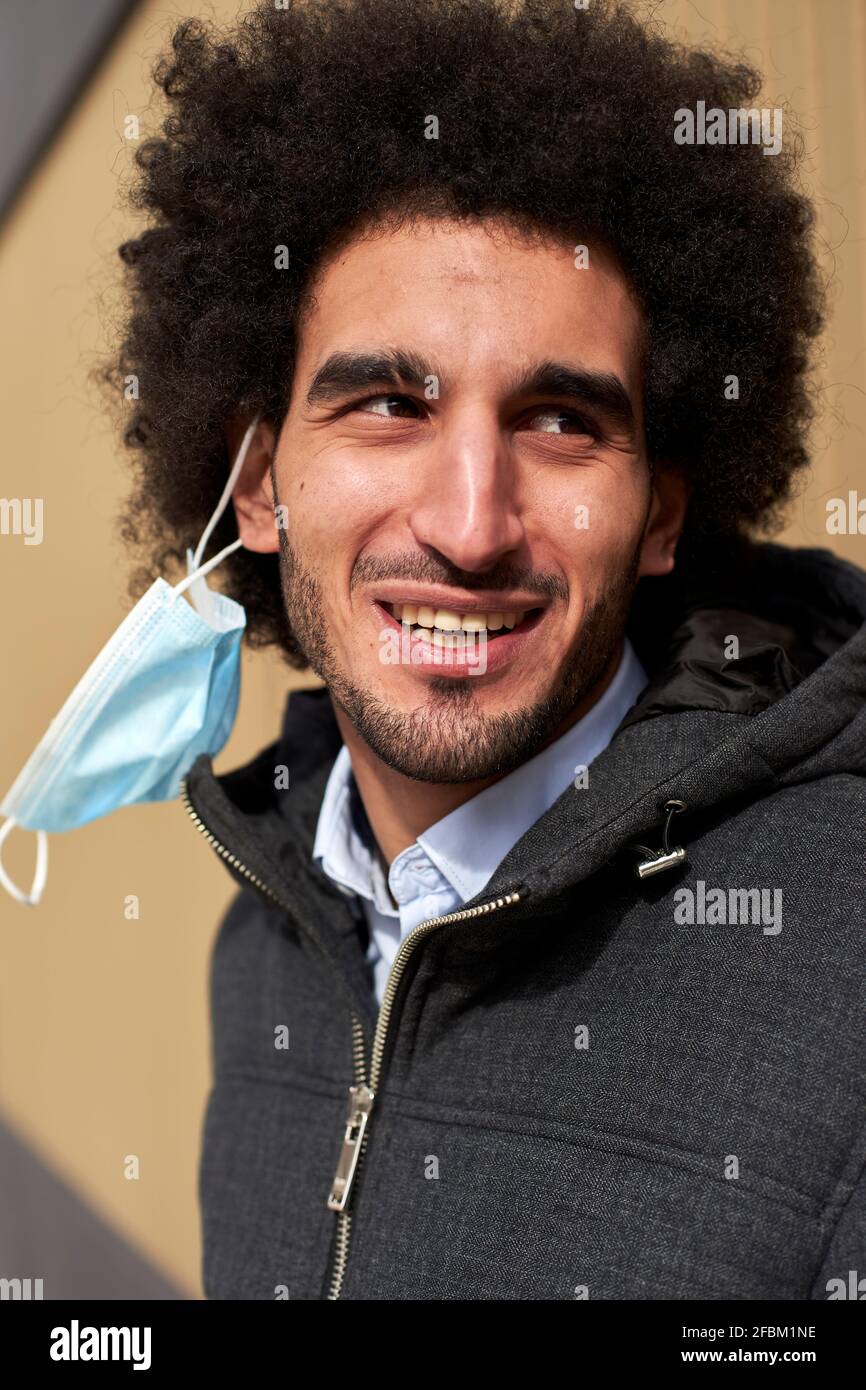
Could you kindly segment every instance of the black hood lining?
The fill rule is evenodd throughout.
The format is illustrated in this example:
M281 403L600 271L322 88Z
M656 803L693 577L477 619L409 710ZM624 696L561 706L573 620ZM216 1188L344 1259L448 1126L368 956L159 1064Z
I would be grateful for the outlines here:
M738 540L708 545L699 566L694 561L661 580L644 580L638 586L628 624L629 637L650 678L647 686L621 727L664 713L691 709L756 715L788 694L857 632L864 622L864 575L826 551L792 551L780 546ZM730 637L738 639L737 655L725 656Z

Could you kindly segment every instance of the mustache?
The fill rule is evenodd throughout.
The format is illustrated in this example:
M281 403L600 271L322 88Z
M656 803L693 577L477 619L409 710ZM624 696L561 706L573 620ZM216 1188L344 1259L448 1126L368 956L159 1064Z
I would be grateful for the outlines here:
M408 580L420 583L437 584L479 591L493 590L523 589L550 598L568 599L568 588L561 576L503 562L485 571L467 571L419 551L396 551L375 555L360 556L354 565L350 581L350 590L362 584L379 583L388 580Z

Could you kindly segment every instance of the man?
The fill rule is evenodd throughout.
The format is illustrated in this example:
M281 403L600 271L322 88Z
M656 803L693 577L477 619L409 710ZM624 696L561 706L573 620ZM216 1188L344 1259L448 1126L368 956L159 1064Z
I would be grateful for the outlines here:
M127 440L143 454L127 535L181 555L210 511L251 420L257 422L232 499L242 547L226 567L254 640L275 642L325 688L290 696L282 731L250 765L217 778L207 755L196 760L183 787L188 811L242 888L218 932L212 974L214 1069L201 1160L205 1293L216 1299L548 1299L825 1298L866 1259L866 1089L863 1036L865 575L823 551L793 552L748 538L776 514L803 463L811 399L806 348L822 324L807 205L796 191L794 144L687 142L678 111L751 108L758 80L749 70L674 49L615 5L355 2L259 8L229 37L184 24L157 76L173 106L163 137L144 147L139 198L155 222L125 249L133 307L119 371L139 375L142 399Z

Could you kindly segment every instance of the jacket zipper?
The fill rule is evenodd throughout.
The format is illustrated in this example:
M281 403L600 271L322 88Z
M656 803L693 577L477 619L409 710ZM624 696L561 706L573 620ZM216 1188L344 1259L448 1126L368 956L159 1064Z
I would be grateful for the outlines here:
M514 891L487 903L435 917L422 922L402 941L388 975L373 1040L369 1077L365 1076L363 1040L360 1023L356 1015L352 1015L353 1037L361 1043L354 1047L355 1084L350 1087L343 1145L327 1206L338 1214L335 1260L328 1299L334 1301L340 1298L348 1261L352 1216L349 1204L355 1180L360 1169L368 1141L370 1117L380 1079L385 1046L396 992L408 961L417 943L438 926L486 915L520 901L520 892Z
M276 903L285 911L289 910L286 904L259 878L255 875L215 837L197 813L190 800L187 785L187 778L182 778L180 785L181 797L186 810L196 827L215 851L233 867L241 873L263 893Z
M521 893L514 891L490 902L428 919L420 924L402 941L388 975L373 1040L368 1081L366 1071L363 1030L357 1014L351 1010L354 1083L350 1088L343 1144L327 1206L338 1214L334 1262L328 1300L339 1300L347 1268L352 1220L350 1198L367 1146L370 1116L380 1078L390 1019L396 992L408 961L417 943L438 926L482 916L519 902ZM187 780L183 778L180 784L181 796L186 810L198 830L221 857L286 912L291 911L286 903L218 840L195 810L188 793Z

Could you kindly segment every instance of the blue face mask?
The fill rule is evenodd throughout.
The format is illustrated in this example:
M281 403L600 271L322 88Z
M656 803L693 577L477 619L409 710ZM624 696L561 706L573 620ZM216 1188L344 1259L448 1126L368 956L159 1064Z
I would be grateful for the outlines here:
M187 577L173 587L160 576L144 594L79 681L21 771L0 806L7 819L0 830L0 848L15 824L37 832L37 866L29 895L15 886L0 863L0 882L17 901L34 906L41 898L47 875L47 833L74 829L131 803L172 799L179 795L180 781L200 753L217 754L225 744L236 718L240 685L240 643L247 619L242 605L209 588L203 577L243 543L239 538L203 565L200 560L212 532L228 504L259 417L248 428L221 497L194 553L187 551ZM181 596L188 589L192 605Z

